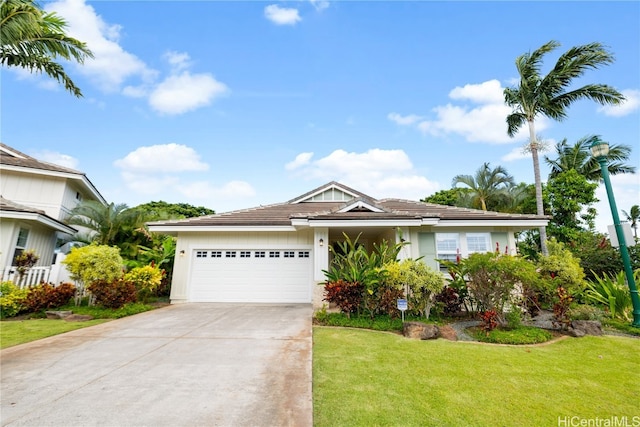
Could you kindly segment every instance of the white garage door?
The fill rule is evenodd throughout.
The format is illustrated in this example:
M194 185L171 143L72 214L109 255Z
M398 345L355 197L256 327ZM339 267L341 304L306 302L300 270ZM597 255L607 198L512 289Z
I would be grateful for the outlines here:
M310 249L248 249L209 249L195 250L192 254L192 264L190 282L190 302L224 302L311 303L312 261Z

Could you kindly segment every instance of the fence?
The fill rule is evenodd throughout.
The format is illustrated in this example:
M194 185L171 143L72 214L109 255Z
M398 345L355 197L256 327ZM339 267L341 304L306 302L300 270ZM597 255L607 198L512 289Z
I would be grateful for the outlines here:
M52 268L50 267L34 267L29 269L21 279L16 267L8 267L1 271L2 281L10 281L22 288L34 286L42 282L49 282Z

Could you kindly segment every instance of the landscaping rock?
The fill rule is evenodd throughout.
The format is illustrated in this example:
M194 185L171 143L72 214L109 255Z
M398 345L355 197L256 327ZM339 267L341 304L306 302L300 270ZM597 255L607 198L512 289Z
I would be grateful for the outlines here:
M457 334L454 328L449 325L446 325L439 328L440 336L441 338L452 341L457 341L458 339Z
M47 319L63 319L68 317L68 316L72 315L72 311L47 311L45 312Z
M85 315L73 314L63 319L69 321L76 321L76 322L92 320L94 316L89 315Z
M426 324L419 322L405 322L403 326L403 335L408 338L425 340L430 339L436 339L440 334L439 326Z
M581 320L576 320L571 322L570 330L583 332L583 335L592 335L599 336L603 335L602 325L599 321Z
M585 332L582 330L570 328L568 331L568 334L573 337L581 337L585 336Z

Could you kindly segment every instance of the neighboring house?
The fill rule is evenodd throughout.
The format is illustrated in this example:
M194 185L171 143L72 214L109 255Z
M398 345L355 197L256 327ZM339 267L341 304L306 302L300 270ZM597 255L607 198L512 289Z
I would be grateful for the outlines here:
M436 259L455 259L457 255L464 257L473 252L485 252L497 249L513 254L516 250L515 232L547 225L548 217L490 212L397 199L378 200L336 182L331 182L288 202L202 217L180 220L148 223L150 231L178 236L170 302L232 302L313 303L317 307L322 305L322 287L316 285L325 280L323 271L328 269L331 255L328 247L344 240L344 232L352 239L360 235L359 241L370 250L374 244L386 240L394 243L402 240L408 242L399 258L421 258L425 263L435 269L441 268Z
M40 161L0 142L0 271L12 266L14 258L24 250L34 250L40 258L36 266L50 266L54 259L54 252L58 243L77 231L64 223L73 208L83 200L95 200L106 204L105 200L84 173L68 168Z

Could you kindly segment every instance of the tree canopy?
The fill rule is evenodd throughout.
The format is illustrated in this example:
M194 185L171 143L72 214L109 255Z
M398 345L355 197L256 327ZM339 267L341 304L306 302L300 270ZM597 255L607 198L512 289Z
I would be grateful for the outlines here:
M93 54L84 43L66 35L65 30L67 25L64 19L52 12L47 13L33 0L3 0L0 4L0 64L9 67L18 67L34 72L45 73L64 85L65 89L78 97L82 97L82 92L74 83L57 60L75 61L82 64L86 58L92 58Z
M163 201L153 201L136 206L136 209L146 212L149 218L158 219L164 219L171 218L175 219L184 218L189 218L207 215L211 215L216 214L214 210L201 206L195 206L185 203L170 203Z

